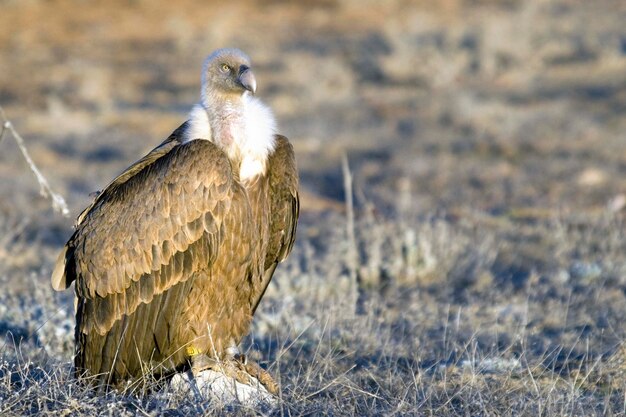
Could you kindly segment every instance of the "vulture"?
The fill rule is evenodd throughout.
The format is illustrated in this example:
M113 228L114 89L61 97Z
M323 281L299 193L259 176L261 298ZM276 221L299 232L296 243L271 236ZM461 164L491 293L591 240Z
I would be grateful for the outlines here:
M239 353L237 346L247 333L253 316L278 264L285 259L293 247L299 210L298 177L293 148L287 138L276 133L276 122L271 110L255 97L256 81L249 57L237 48L218 49L206 58L202 69L200 101L191 110L186 121L163 142L128 168L110 183L77 218L74 232L60 253L51 277L52 287L59 292L75 282L75 374L102 387L120 386L139 380L147 374L160 378L185 370L195 372L217 366L241 379L244 373L257 377L272 393L277 388L268 373Z

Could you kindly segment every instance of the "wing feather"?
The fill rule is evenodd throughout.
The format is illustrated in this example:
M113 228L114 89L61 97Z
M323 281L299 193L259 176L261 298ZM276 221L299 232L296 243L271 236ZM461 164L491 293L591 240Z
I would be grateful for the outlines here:
M119 176L98 196L90 207L81 214L77 228L60 257L52 277L54 289L65 289L73 280L77 280L77 294L85 299L85 313L81 331L88 333L93 328L102 335L109 331L116 320L135 311L139 303L149 303L154 295L162 293L192 275L193 271L214 260L220 243L220 230L233 193L231 165L225 154L209 141L197 140L182 144L173 139L163 144ZM206 255L204 260L191 255L195 252ZM198 250L206 245L206 251Z
M298 175L293 147L285 136L276 135L276 147L269 160L270 209L270 225L268 246L264 266L264 272L252 303L252 314L255 311L271 279L277 264L285 259L292 249L295 239L297 222L299 214Z

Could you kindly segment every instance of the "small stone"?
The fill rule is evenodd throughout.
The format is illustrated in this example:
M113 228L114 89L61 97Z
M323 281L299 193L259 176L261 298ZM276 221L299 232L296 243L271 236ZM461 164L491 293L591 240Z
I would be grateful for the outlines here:
M467 369L475 369L483 373L503 374L518 370L521 368L521 362L515 358L507 359L509 358L485 358L479 361L467 360L462 361L461 364L462 368Z
M607 207L610 212L615 213L619 212L626 207L626 195L622 194L618 194L613 198L609 201Z
M601 185L605 183L608 179L608 175L603 170L596 168L587 168L581 173L579 175L577 179L578 184L582 186L593 187Z
M594 281L601 276L602 272L602 268L596 263L590 263L578 261L572 264L570 268L570 273L571 277L579 281L587 283Z

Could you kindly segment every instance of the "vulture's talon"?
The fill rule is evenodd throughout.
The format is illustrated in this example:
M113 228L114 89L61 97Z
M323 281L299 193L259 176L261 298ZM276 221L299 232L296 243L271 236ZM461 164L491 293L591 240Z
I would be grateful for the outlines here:
M278 395L278 385L273 378L269 372L263 369L257 362L247 360L243 364L247 373L257 379L267 390L269 392L274 395Z
M198 354L190 357L191 363L191 369L194 376L197 376L201 372L208 369L217 370L218 368L219 361L204 354Z
M245 366L248 364L248 360L246 355L244 354L238 354L234 356L234 359L240 363Z
M197 376L202 371L209 369L223 374L226 376L234 379L240 383L252 386L256 384L255 378L270 393L274 395L278 395L278 385L268 371L264 369L257 363L249 359L246 355L238 353L232 356L226 354L224 360L218 360L210 357L204 354L193 355L191 359L193 376Z
M245 363L239 360L239 357L244 356L238 354L232 358L227 354L223 360L216 359L204 354L196 354L191 357L191 366L194 377L197 377L202 371L211 370L224 374L226 377L230 377L243 384L250 385L254 385L251 376L255 376L247 371Z

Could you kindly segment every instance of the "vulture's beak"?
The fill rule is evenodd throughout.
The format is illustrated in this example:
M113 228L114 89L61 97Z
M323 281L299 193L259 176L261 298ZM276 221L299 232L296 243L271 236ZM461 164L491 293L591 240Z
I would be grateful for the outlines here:
M254 74L250 68L244 65L240 66L239 74L237 80L242 87L247 90L254 94L256 90L256 80Z

